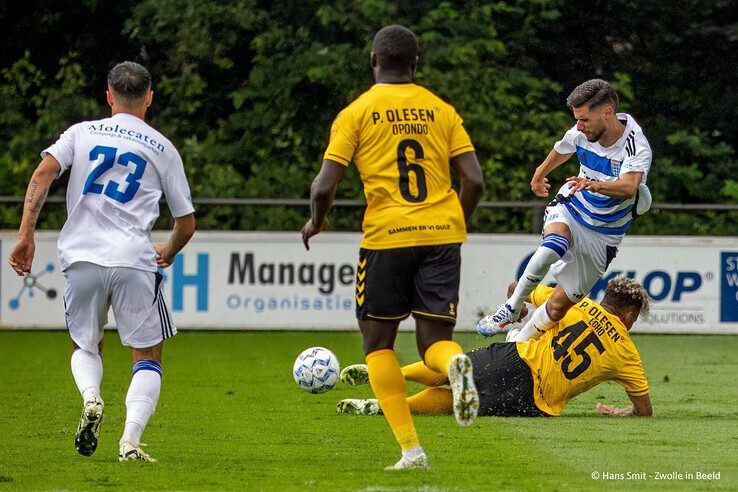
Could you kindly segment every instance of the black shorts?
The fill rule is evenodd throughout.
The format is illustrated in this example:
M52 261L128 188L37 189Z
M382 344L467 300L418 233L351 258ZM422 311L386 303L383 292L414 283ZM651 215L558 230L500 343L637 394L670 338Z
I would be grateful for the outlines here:
M361 249L356 278L356 314L358 319L399 320L406 319L411 313L416 318L422 318L454 324L456 320L461 267L460 244L443 244L445 245L419 246L382 250Z
M534 384L531 370L524 360L519 356L515 343L494 343L486 347L480 348L468 353L473 365L473 372L475 384L480 396L480 406L478 415L485 416L548 416L537 407L534 398Z

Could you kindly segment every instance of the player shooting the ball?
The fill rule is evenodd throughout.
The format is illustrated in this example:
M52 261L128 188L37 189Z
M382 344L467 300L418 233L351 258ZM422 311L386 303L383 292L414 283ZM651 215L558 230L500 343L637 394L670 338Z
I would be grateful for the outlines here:
M606 271L633 220L647 211L652 201L646 182L652 159L650 146L641 128L629 114L616 113L619 99L613 87L604 80L592 79L576 87L566 100L577 124L566 133L536 170L531 181L531 189L538 197L548 196L550 187L547 176L576 153L580 166L579 175L568 178L546 210L542 244L531 257L514 291L497 310L479 321L476 331L485 336L492 336L517 320L524 301L550 270L558 284L548 299L539 306L516 336L515 342L539 337L563 318L569 309L584 298Z
M475 384L480 396L479 416L559 416L571 399L605 381L612 380L623 386L632 403L629 407L621 408L597 404L597 411L603 415L624 416L652 416L648 385L639 353L628 333L639 315L646 315L649 307L648 296L644 288L635 280L619 276L611 279L600 304L587 297L571 308L560 321L539 338L521 342L496 343L467 353L473 363ZM432 370L420 361L401 368L406 379L429 387L407 399L412 414L451 413L451 391L441 386L448 383L444 375ZM371 415L379 413L380 409L375 400L346 399L338 403L338 413ZM363 384L367 381L365 365L355 365L344 368L340 380L351 385ZM536 307L542 305L554 292L553 288L541 285L527 299ZM508 290L514 290L517 283L511 283ZM512 331L507 339L516 335Z

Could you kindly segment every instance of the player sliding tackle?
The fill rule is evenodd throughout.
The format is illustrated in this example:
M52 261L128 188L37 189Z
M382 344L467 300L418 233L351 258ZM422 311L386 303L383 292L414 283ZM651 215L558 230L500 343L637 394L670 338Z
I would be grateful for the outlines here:
M161 292L161 277L156 268L167 268L193 235L195 227L194 210L181 158L173 145L143 120L153 98L150 73L142 66L132 62L122 62L109 71L107 98L112 114L110 118L79 123L66 130L56 143L42 152L42 160L29 182L17 244L10 256L10 264L20 276L30 272L35 250L34 235L36 222L52 181L68 170L70 175L67 191L67 220L59 236L58 247L60 265L66 280L64 296L66 320L73 346L71 361L72 374L84 401L82 414L75 437L75 446L80 455L89 456L96 451L104 407L101 395L103 330L112 304L121 343L132 348L133 374L126 398L125 428L119 443L119 461L156 461L141 449L140 439L156 407L161 387L162 370L161 361L163 341L177 333ZM168 243L151 244L151 229L159 213L159 201L163 193L176 222Z
M466 222L476 207L482 192L483 178L472 144L454 108L411 80L417 61L417 41L412 32L402 26L389 26L380 30L374 39L371 63L376 84L340 113L332 126L330 140L321 169L311 188L312 216L302 230L304 244L322 230L338 184L347 166L352 160L360 172L367 200L356 282L356 312L363 338L369 382L402 450L402 459L388 469L428 468L429 464L418 438L406 399L406 385L393 348L400 321L411 315L415 318L418 350L425 363L448 379L452 388L454 413L460 426L469 426L476 416L479 401L472 377L472 364L459 345L451 340L456 320L460 274L460 244L466 240ZM459 196L451 187L450 167L458 173L461 185Z
M492 336L519 319L524 301L550 270L558 284L550 298L537 309L514 340L521 341L539 337L562 319L570 308L588 294L615 256L619 245L634 218L648 210L652 199L645 184L652 158L651 149L640 127L629 114L617 113L618 97L613 88L604 80L592 79L575 88L566 101L577 122L554 147L542 164L537 168L531 182L531 189L537 196L546 197L549 193L548 174L565 162L576 152L580 165L579 176L568 178L546 210L542 244L532 256L512 295L497 310L479 321L476 331L485 336Z
M640 356L628 332L639 315L648 313L648 296L643 287L634 280L620 276L610 280L601 304L586 297L570 309L567 314L540 338L516 343L495 343L468 353L473 362L475 383L480 395L479 416L559 416L571 399L607 380L612 380L624 387L633 405L623 408L597 404L596 409L603 415L626 416L652 416L648 385ZM402 368L404 378L430 387L407 399L412 413L450 413L452 409L450 389L439 387L447 383L447 378L420 362ZM338 413L376 414L381 411L375 400L346 399L338 403ZM353 385L366 383L366 365L347 366L341 373L341 381ZM535 306L543 305L555 290L546 286L539 286L528 299ZM511 290L517 285L512 283Z

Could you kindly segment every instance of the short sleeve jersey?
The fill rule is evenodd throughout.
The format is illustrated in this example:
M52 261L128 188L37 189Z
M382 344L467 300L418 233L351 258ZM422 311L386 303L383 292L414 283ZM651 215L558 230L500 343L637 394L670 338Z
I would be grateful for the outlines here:
M465 242L466 228L462 209L457 194L451 186L450 159L458 155L473 151L474 147L455 109L426 89L414 84L377 84L344 109L334 121L325 158L346 165L353 161L358 169L363 183L367 204L363 225L364 237L361 246L368 249L380 249Z
M560 415L569 400L607 380L615 381L623 387L629 395L640 396L647 394L649 390L640 355L621 320L591 299L585 298L569 310L566 315L556 326L544 333L540 339L517 343L518 354L530 366L533 376L535 402L541 410L551 415ZM553 292L552 287L538 286L531 295L531 301L536 306L542 304Z
M59 236L58 249L61 270L66 270L73 262L84 261L106 266L127 267L156 272L156 255L150 239L150 232L159 214L159 201L163 193L174 218L194 213L188 182L184 172L182 160L172 143L142 120L130 114L119 113L109 118L79 123L66 130L55 143L42 152L41 156L52 155L61 165L60 175L68 170L70 174L66 200L68 217Z
M631 115L619 112L616 116L626 125L622 137L610 147L603 147L597 142L589 142L584 134L574 127L567 131L563 138L554 145L554 150L561 154L576 154L580 164L579 176L592 180L608 182L617 180L621 175L632 172L643 172L641 186L645 187L652 160L651 148L641 128ZM620 237L625 234L633 219L632 211L636 204L636 197L629 199L613 198L586 190L582 190L571 196L564 204L575 219L585 227L596 232ZM569 195L569 187L567 182L558 192L565 196Z

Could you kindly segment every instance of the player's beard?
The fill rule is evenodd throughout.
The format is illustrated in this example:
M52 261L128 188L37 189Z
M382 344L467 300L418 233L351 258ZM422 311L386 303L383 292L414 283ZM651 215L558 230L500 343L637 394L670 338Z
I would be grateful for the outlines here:
M584 134L589 142L595 142L599 141L601 137L602 137L606 130L604 127L599 130L594 132Z

